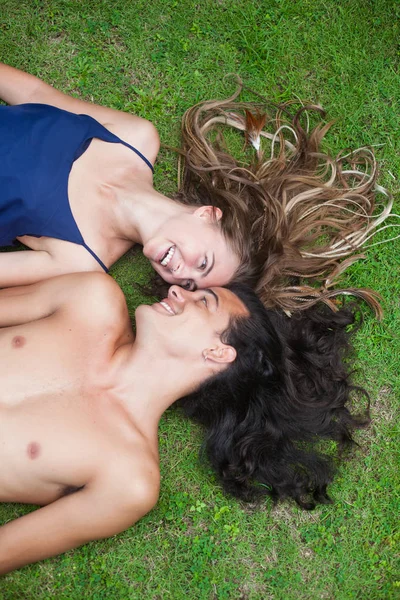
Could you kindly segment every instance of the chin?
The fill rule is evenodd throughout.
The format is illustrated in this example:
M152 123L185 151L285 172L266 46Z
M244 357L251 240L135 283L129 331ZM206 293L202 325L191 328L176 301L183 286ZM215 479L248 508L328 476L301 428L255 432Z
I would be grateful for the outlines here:
M179 284L172 276L170 273L165 272L165 270L157 269L156 270L157 272L161 277L168 285Z
M153 305L149 305L141 304L136 308L135 313L135 319L136 323L141 320L141 317L150 311L153 310Z
M159 318L156 311L153 307L153 305L139 305L135 311L136 338L142 335L143 332L152 331L154 326L154 322L158 322Z

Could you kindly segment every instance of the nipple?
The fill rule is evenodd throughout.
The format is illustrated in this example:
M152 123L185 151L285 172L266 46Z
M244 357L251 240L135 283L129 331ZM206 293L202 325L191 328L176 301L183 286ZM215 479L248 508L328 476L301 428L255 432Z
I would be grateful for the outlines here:
M34 442L29 443L27 447L27 454L30 459L35 459L39 456L41 448L39 443L32 441Z
M11 343L14 348L19 348L24 346L26 342L26 339L22 336L15 336L12 340L12 342Z

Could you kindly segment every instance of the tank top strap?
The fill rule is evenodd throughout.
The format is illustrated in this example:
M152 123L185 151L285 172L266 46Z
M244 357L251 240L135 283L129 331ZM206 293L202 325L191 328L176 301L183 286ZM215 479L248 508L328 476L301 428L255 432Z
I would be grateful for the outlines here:
M81 245L89 252L102 268L107 274L109 270L108 269L105 265L92 249L88 246L82 238Z
M129 148L137 154L148 166L151 170L154 174L154 170L153 166L149 160L137 149L126 142L118 138L120 143Z
M154 174L154 168L151 162L136 148L123 140L100 123L91 117L87 117L90 118L95 125L94 130L90 133L91 137L97 137L102 140L115 143L120 143L127 147L143 160Z

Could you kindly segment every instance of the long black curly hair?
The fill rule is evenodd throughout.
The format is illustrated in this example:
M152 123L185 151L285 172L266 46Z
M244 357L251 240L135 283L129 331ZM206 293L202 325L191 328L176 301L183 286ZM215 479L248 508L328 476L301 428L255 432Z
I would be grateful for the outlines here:
M205 451L220 480L225 491L245 501L251 501L262 495L270 495L274 501L291 497L304 509L313 509L317 503L327 503L331 501L327 493L327 486L333 479L336 457L322 453L317 446L323 438L336 441L337 454L352 443L351 431L369 423L368 406L362 415L352 415L349 408L352 392L360 392L369 401L367 391L351 384L348 359L351 348L349 340L358 318L355 307L345 307L334 313L322 304L289 316L280 311L266 310L253 292L241 284L231 284L228 288L241 299L250 312L250 318L235 318L220 339L233 346L237 351L237 359L228 369L205 382L197 391L178 401L187 416L202 424L205 429Z

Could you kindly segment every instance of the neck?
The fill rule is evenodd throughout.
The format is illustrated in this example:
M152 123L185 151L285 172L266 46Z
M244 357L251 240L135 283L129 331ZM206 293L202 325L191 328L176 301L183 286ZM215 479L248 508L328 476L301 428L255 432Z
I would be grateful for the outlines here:
M117 191L117 200L115 214L115 231L117 236L123 239L126 239L144 246L156 233L165 223L169 219L183 212L187 212L190 209L181 204L156 191L150 183L144 182L133 182L128 189L124 188Z
M198 361L189 364L181 358L173 357L157 352L154 348L144 349L133 344L121 347L116 354L116 367L112 376L112 391L117 402L121 403L131 419L140 431L151 438L157 431L159 421L163 413L178 399L194 391L199 385L213 374L212 367L199 357Z

